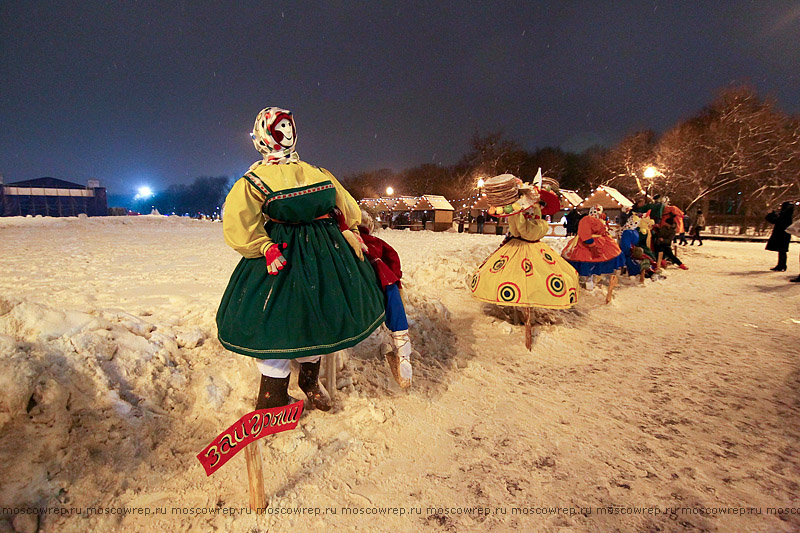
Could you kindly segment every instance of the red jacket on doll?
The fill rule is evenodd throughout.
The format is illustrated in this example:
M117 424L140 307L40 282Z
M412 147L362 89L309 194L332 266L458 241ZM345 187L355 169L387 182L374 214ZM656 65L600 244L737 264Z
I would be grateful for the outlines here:
M370 262L377 275L381 287L385 287L396 283L398 288L402 288L400 281L402 274L400 259L396 251L387 243L381 239L371 235L369 229L365 226L359 224L358 228L361 238L366 246L365 255ZM338 224L341 231L348 230L343 214L338 209L334 209L332 213Z
M375 270L382 288L396 283L401 288L400 278L402 277L402 271L399 256L395 250L387 243L381 239L371 235L367 227L359 225L358 228L362 238L367 248L366 255Z

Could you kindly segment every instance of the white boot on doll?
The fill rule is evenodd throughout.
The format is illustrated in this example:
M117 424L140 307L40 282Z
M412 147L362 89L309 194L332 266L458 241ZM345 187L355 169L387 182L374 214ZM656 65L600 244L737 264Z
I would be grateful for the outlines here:
M411 359L413 351L409 335L408 330L402 330L404 331L390 332L392 339L392 345L386 343L381 347L395 380L402 389L407 389L412 384L413 371L411 363Z

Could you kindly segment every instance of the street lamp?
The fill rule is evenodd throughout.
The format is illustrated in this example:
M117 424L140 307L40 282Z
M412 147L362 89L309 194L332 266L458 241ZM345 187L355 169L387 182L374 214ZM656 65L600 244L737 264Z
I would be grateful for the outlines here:
M648 180L646 191L638 182L638 176L637 179L637 183L642 191L649 197L652 188L654 184L654 179L658 176L664 176L655 166L650 165L645 168L643 172L643 176Z
M134 200L145 200L153 196L153 192L151 188L147 186L142 186L138 188L136 196L135 195Z
M386 193L388 196L392 196L394 192L394 189L390 186L386 188Z
M483 178L479 178L477 182L477 187L478 189L482 189L484 187L485 183L484 179Z

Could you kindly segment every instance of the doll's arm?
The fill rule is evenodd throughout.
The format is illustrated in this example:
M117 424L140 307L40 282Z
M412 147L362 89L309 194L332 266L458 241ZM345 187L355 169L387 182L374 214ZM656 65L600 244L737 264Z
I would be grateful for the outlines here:
M347 228L358 234L357 225L361 223L361 211L359 205L350 194L329 171L325 169L321 169L328 177L335 187L336 191L336 207L342 212Z
M262 257L270 246L274 244L264 228L264 217L262 213L262 207L266 198L262 192L248 182L244 177L236 182L226 198L223 220L223 232L226 243L246 258L253 258Z

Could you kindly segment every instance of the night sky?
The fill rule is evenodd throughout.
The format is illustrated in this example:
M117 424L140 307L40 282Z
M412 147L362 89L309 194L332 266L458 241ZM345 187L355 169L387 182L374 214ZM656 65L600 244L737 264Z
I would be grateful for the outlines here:
M27 1L0 1L0 171L7 182L49 176L81 183L96 177L114 194L126 194L145 184L158 190L203 175L241 175L259 156L248 137L257 111L271 104L293 110L298 128L298 152L303 160L328 168L337 175L381 168L401 169L428 162L451 164L467 151L470 136L501 129L528 150L548 145L579 151L593 144L611 145L636 128L666 129L710 102L718 89L734 82L750 82L763 95L773 95L785 112L800 113L800 2L587 1L453 2L231 2L207 2Z

